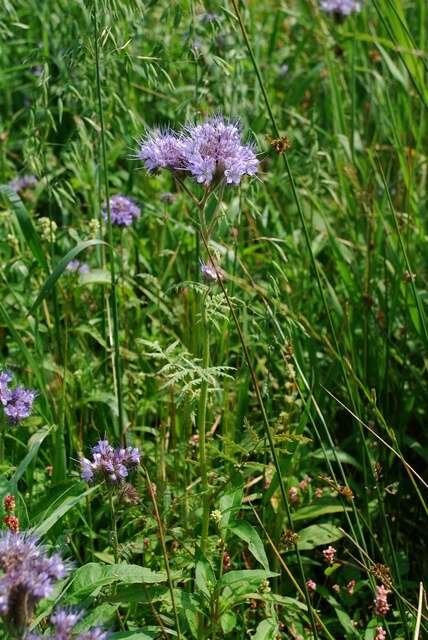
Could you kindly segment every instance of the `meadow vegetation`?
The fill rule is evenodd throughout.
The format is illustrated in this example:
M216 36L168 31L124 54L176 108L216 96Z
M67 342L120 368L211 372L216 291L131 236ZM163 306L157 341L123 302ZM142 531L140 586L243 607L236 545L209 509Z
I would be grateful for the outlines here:
M30 640L156 640L242 640L417 640L428 636L428 615L425 595L428 457L427 205L428 7L424 0L267 0L263 2L170 0L4 0L0 16L0 638Z

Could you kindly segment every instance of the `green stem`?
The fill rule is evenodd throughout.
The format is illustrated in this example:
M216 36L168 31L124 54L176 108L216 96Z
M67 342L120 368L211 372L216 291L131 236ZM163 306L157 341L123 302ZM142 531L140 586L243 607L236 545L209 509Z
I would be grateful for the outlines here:
M206 450L206 420L208 392L208 382L206 378L202 381L200 394L198 414L199 452L199 457L203 507L203 512L201 538L201 552L205 552L209 526L209 508L208 485L208 476ZM201 303L202 324L203 338L203 355L202 366L205 372L209 365L209 328L206 316L206 294L204 294Z
M151 500L153 505L155 518L157 523L160 541L162 549L169 588L176 626L177 638L181 640L181 634L178 613L175 598L172 579L165 540L165 535L157 503L156 497L152 488L152 485L148 471L146 467L142 465L146 479Z
M113 492L111 488L109 488L109 501L111 516L111 522L112 532L111 530L112 538L112 545L115 564L119 563L118 562L118 542L117 527L117 523L115 507L113 497Z
M116 384L116 391L118 407L119 425L119 431L122 443L124 440L124 424L122 398L121 377L121 366L119 344L119 323L118 306L116 288L116 276L115 259L113 247L113 234L111 216L107 165L106 150L104 117L102 103L100 69L100 63L98 37L97 0L94 0L93 20L94 26L94 40L96 71L96 81L100 129L101 146L105 193L106 203L109 261L111 280L111 304L113 324L113 339L114 355L113 362Z

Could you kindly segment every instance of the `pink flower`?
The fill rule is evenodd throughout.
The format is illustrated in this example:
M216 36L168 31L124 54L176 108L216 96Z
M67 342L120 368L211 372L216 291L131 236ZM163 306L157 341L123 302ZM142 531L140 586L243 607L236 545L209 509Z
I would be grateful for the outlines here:
M337 593L339 593L341 588L339 584L335 584L332 586L332 590L336 592Z
M376 587L376 597L374 602L376 614L380 616L386 616L389 611L390 607L387 601L387 595L392 592L383 585L381 585Z
M347 584L347 590L349 595L352 596L354 592L354 589L356 584L356 580L354 579Z
M334 561L336 553L336 549L330 545L327 549L323 550L323 555L326 562L331 565Z
M380 626L379 625L376 629L376 635L374 640L386 640L386 631Z
M323 494L323 489L321 487L317 487L315 490L315 497L317 498L321 498Z
M311 593L315 592L317 586L315 582L311 579L308 579L306 583L308 590Z
M305 476L305 478L299 482L299 487L302 491L306 490L311 482L312 479L308 476Z
M291 487L288 492L289 496L289 498L292 504L297 504L299 500L298 491L296 487Z

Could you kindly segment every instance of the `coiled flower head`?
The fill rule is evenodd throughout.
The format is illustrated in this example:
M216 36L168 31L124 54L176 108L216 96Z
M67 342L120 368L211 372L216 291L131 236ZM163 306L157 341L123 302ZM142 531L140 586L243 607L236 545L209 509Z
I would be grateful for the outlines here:
M45 548L39 544L37 538L26 532L21 533L8 531L0 533L0 567L4 574L0 578L0 615L8 625L15 629L24 629L32 617L35 606L39 600L48 596L52 593L54 583L65 576L67 572L66 565L58 553L49 557Z
M92 449L92 460L85 458L81 458L80 462L82 479L88 482L104 479L109 484L116 485L122 483L132 469L138 466L140 462L140 454L138 449L131 447L114 449L107 440L100 440Z
M116 194L110 198L109 204L110 204L111 223L118 226L129 226L136 220L140 218L141 212L140 208L129 198L120 194ZM105 207L103 212L104 216L104 219L107 220L107 211Z

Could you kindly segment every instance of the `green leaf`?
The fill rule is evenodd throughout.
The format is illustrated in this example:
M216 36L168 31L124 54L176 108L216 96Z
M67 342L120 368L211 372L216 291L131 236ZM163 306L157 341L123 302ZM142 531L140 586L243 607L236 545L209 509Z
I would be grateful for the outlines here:
M36 456L41 444L50 432L53 427L45 426L30 437L28 444L29 451L20 463L10 481L12 486L16 488L19 481L34 458Z
M195 579L196 585L201 592L209 599L211 598L211 594L216 583L216 578L211 566L209 562L208 562L200 553L196 563L195 575Z
M321 499L315 504L306 506L299 509L293 514L293 521L306 520L314 519L326 514L335 513L339 513L345 511L350 511L352 507L345 507L340 504L339 500L325 500Z
M104 241L96 239L80 242L74 247L61 259L52 272L47 278L30 310L29 314L32 314L46 297L47 297L54 287L57 281L64 271L71 260L72 260L83 251L92 246L103 245L107 245Z
M221 629L225 635L232 632L235 628L237 623L237 618L233 611L227 611L221 615L220 620Z
M344 610L342 606L331 594L326 588L320 585L317 585L317 592L324 597L327 601L334 609L338 619L341 625L346 633L347 637L351 636L352 637L361 638L359 633L354 626L350 617Z
M82 492L77 495L69 495L63 494L60 498L60 504L55 508L56 501L50 508L49 507L40 519L40 524L34 528L34 533L38 536L44 536L64 515L84 498L97 490L97 486L91 487ZM71 489L82 486L79 482L79 485L74 485Z
M42 268L47 269L47 263L41 241L31 218L28 212L18 194L8 185L0 185L0 192L4 195L17 219L24 237L34 257Z
M239 478L239 485L230 491L221 496L219 503L219 507L222 514L222 528L226 530L228 528L230 520L234 524L236 521L236 514L238 513L242 503L243 491L241 482L241 478Z
M108 636L110 640L154 640L159 637L160 631L161 631L159 627L149 626L142 629L131 631L124 631L113 633Z
M278 633L278 626L276 622L271 618L263 620L257 627L256 632L252 637L252 640L273 640L277 637Z
M279 575L276 573L263 570L238 570L234 571L231 571L223 575L218 582L218 588L231 587L237 584L246 584L249 586L254 587L254 583L260 583L264 580Z
M102 626L108 628L114 621L116 612L119 606L119 604L104 603L94 608L90 613L88 613L83 620L76 625L76 631L80 632L88 630L96 626Z
M323 524L311 525L298 532L299 537L298 546L300 550L310 550L321 545L325 545L342 538L344 534L339 529L333 525L327 523Z
M269 572L269 565L263 543L256 529L252 525L245 521L240 521L230 527L230 530L241 539L247 542L249 551L264 568Z
M85 594L95 594L101 587L119 582L123 584L154 584L167 581L167 577L165 573L161 572L155 572L150 569L133 564L121 563L114 565L107 565L92 562L78 568L75 572L71 589L74 596L78 595L79 597Z

